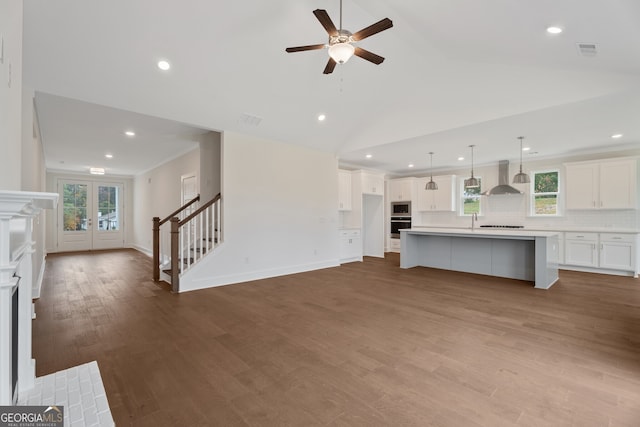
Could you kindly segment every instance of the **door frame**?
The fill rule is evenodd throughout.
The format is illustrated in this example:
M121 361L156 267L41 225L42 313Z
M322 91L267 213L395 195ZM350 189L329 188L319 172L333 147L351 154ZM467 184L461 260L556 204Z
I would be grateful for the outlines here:
M61 192L63 183L86 183L92 187L92 193L94 188L101 184L108 185L119 186L120 220L120 230L122 235L121 244L109 247L95 248L93 241L94 235L99 232L93 228L91 231L91 242L89 250L115 249L127 247L125 243L127 240L127 225L130 219L128 215L128 202L133 201L126 195L129 190L129 183L125 180L108 178L104 179L95 178L92 176L86 176L62 175L52 174L52 183L54 187L54 191L60 195L60 203L55 207L50 224L52 225L52 232L49 236L54 244L47 252L62 252L67 250L62 247L63 219L62 220L64 205L63 196ZM92 197L91 205L93 204L97 194ZM97 227L97 219L91 223Z

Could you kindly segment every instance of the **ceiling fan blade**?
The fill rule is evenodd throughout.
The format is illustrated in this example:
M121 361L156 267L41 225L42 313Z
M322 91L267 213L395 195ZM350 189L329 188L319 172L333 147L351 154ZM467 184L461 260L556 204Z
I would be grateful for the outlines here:
M392 27L394 26L391 20L387 18L381 20L357 32L352 35L352 39L355 41L359 41Z
M334 58L329 58L329 60L323 72L323 74L331 74L334 70L337 64L335 60L332 59Z
M325 44L318 44L314 45L310 45L294 47L290 47L285 49L288 53L304 51L315 50L321 49L325 47Z
M321 9L317 9L313 11L313 12L316 17L320 22L330 36L338 36L338 30L335 26L328 14L326 10Z
M355 55L366 60L371 62L377 65L381 64L384 60L385 58L366 50L359 47L355 47L354 55Z

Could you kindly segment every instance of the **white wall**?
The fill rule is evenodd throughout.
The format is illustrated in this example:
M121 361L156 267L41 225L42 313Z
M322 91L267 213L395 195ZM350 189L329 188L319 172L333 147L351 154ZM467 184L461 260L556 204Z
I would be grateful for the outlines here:
M135 177L133 181L133 191L134 195L133 208L134 216L132 230L132 246L139 250L148 254L152 254L152 218L157 216L163 218L170 214L181 206L181 176L193 172L199 175L200 163L200 149L194 149L183 155Z
M26 191L41 192L45 190L46 184L45 170L46 170L44 154L40 131L34 104L34 100L35 92L30 88L24 87L22 93L22 117L21 160L21 190Z
M9 190L21 190L21 141L22 123L21 119L22 111L22 37L23 15L22 2L13 0L0 0L0 33L4 39L4 53L2 63L0 63L0 156L3 160L0 170L0 189Z
M32 89L23 87L22 106L22 136L21 159L21 189L25 191L44 192L46 188L45 159L35 107L33 101L34 93ZM36 283L35 289L39 289L43 277L45 264L45 244L46 234L45 225L48 217L54 215L52 210L44 210L38 217L34 218L32 226L32 234L34 242L33 269L33 279Z
M224 241L213 254L187 272L181 279L181 290L191 290L329 267L338 265L339 247L337 228L337 159L331 154L225 131L222 146L222 196Z
M202 136L199 146L200 146L200 193L202 202L206 202L212 199L221 192L221 134L217 132L210 132Z

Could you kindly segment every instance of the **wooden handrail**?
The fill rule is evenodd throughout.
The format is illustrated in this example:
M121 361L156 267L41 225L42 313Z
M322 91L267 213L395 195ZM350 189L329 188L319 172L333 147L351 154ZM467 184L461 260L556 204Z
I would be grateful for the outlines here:
M172 218L176 216L194 203L200 200L200 195L198 194L195 198L185 204L169 215L165 218L161 220L160 219L159 225L162 225L167 222Z
M179 277L182 267L181 252L179 239L180 233L180 228L195 218L205 210L221 200L221 195L220 193L211 200L206 203L181 221L177 216L180 213L200 199L200 195L185 204L163 220L158 217L153 217L153 277L154 281L160 281L160 226L169 221L171 222L170 235L171 280L173 292L179 292Z
M221 199L221 195L220 193L211 200L203 205L195 211L185 218L179 222L179 226L181 227L185 224L187 223L207 208L214 204L216 202Z
M170 221L171 221L171 229L170 234L171 242L171 246L170 250L171 254L171 277L172 291L175 293L179 292L179 277L181 265L179 242L179 227L178 223L179 221L177 217L173 217Z

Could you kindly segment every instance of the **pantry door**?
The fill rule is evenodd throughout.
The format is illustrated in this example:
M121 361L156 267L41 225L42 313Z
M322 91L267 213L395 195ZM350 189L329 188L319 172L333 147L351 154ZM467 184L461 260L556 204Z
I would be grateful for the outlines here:
M59 180L59 188L60 198L62 202L62 209L58 209L58 251L81 251L120 248L124 247L124 238L122 218L122 207L123 197L122 184L72 180Z

